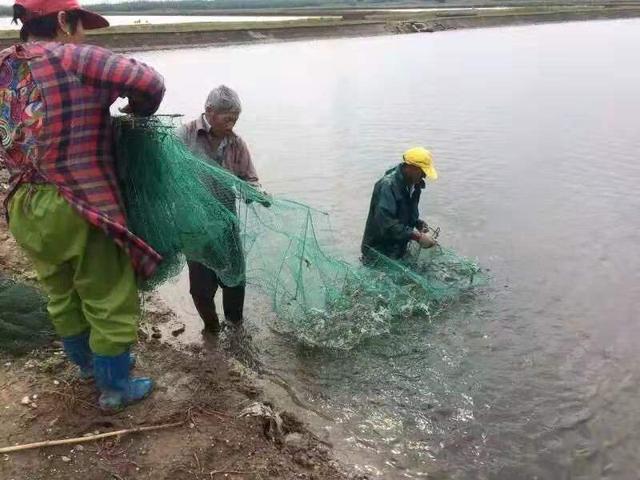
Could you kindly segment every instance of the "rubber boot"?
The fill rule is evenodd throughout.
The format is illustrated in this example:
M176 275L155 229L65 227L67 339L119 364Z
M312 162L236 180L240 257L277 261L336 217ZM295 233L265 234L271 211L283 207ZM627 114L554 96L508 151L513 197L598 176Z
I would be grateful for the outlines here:
M220 325L219 318L217 314L214 301L210 298L208 298L192 295L192 297L195 307L204 323L205 330L206 330L216 335L220 330Z
M91 381L94 377L93 353L90 348L89 343L89 331L79 335L62 338L63 348L68 358L74 363L79 366L79 379L84 382ZM133 369L136 364L136 355L131 352L130 357L129 369Z
M89 346L89 333L87 332L73 336L63 337L62 340L64 350L68 358L79 367L79 378L83 381L87 381L93 378L93 354Z
M236 326L242 324L243 320L243 312L245 296L245 286L243 285L237 287L223 288L223 306L226 320Z
M116 356L110 356L94 355L94 369L96 382L97 386L101 393L99 400L99 405L102 410L107 411L118 411L131 404L139 401L147 397L151 392L153 388L153 381L148 378L130 378L130 352L128 351Z

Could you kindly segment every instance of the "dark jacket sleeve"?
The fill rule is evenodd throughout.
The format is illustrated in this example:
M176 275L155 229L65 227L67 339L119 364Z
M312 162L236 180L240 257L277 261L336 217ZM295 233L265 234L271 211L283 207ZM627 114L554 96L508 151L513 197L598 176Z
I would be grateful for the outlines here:
M397 205L391 185L383 183L380 187L378 202L375 209L375 221L385 239L401 242L410 240L413 233L413 228L403 225L398 219Z

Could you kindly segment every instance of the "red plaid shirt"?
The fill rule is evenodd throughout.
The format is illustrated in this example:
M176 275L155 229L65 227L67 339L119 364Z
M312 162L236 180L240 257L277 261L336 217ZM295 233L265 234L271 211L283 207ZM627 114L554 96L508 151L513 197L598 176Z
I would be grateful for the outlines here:
M150 67L96 46L37 42L12 47L0 53L0 89L3 96L0 112L1 138L0 160L5 163L11 174L11 183L8 198L19 184L33 182L55 184L62 196L90 223L100 229L127 252L137 273L145 278L151 275L161 260L161 256L141 239L128 230L116 178L109 107L119 97L133 97L137 99L136 109L139 113L150 114L157 109L164 95L164 82L162 77ZM20 120L37 109L41 110L42 119L26 122ZM21 81L7 81L12 70L14 74L20 73ZM8 110L6 99L13 100ZM23 110L22 117L13 110Z

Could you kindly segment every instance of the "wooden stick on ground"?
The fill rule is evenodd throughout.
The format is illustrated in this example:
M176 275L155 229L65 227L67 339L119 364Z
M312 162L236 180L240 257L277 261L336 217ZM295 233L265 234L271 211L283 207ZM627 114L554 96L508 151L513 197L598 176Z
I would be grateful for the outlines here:
M184 421L172 423L152 426L147 426L121 430L81 437L56 440L52 440L15 446L0 448L0 453L9 453L13 452L59 445L84 443L121 435L133 433L146 432L156 430L171 428L184 425Z
M217 471L212 471L208 474L212 477L218 474L235 475L245 475L255 473L254 471L243 471L223 470L215 470Z

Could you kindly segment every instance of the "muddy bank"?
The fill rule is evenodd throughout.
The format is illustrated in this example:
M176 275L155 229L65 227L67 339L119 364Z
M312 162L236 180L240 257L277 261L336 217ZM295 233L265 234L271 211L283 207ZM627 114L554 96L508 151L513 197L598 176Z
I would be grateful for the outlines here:
M341 17L283 22L194 23L190 24L120 26L95 32L89 36L89 42L120 51L133 51L215 45L224 45L310 39L371 36L391 34L426 33L448 30L576 21L631 18L640 17L640 6L588 6L583 7L545 8L516 8L485 13L472 11L460 12L452 11L446 12L392 13L365 11L337 12L325 10L324 15L332 15L339 13ZM0 32L0 49L17 42L17 32ZM280 14L294 12L277 12Z
M97 394L94 385L82 383L74 377L74 370L65 359L59 341L19 359L0 353L0 447L67 438L74 438L149 425L174 425L152 432L136 433L95 441L35 449L0 456L0 478L5 479L189 479L340 479L357 478L333 460L330 445L314 435L294 416L265 401L253 373L231 358L220 345L251 341L240 332L225 334L220 340L212 338L186 352L179 351L162 342L159 326L175 320L173 313L152 296L145 298L145 314L140 330L140 340L135 350L137 355L136 375L148 375L156 380L157 387L150 398L118 414L104 415L96 408ZM0 223L0 272L30 282L34 277L28 261L7 233L6 222ZM0 170L0 188L6 188L6 172Z
M0 403L3 407L0 417L0 440L4 446L57 439L72 438L141 426L174 424L174 426L152 432L127 435L91 442L36 449L4 455L0 462L0 477L6 479L94 479L117 478L191 479L195 478L292 479L338 479L349 478L331 458L330 447L316 438L293 416L281 411L278 417L250 415L256 408L265 409L260 399L261 393L239 365L230 367L224 354L214 348L205 348L189 354L178 352L156 341L143 341L137 348L138 359L137 374L154 376L158 385L151 398L116 415L104 415L95 408L96 395L94 386L80 383L73 379L73 373L57 344L19 360L3 358L0 368Z

